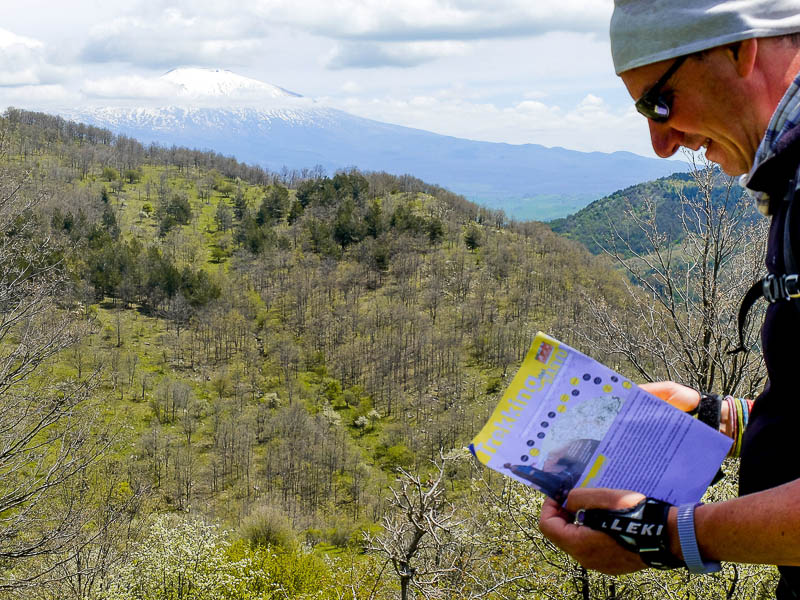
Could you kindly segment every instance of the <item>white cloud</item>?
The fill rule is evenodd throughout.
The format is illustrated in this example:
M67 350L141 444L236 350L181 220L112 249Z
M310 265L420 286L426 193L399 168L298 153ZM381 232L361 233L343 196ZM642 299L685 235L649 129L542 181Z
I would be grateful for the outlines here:
M125 75L116 77L91 80L87 80L81 88L84 93L90 97L108 99L140 99L144 100L163 99L173 97L180 91L178 86L170 82L149 77Z
M604 107L605 103L603 99L593 94L588 94L581 101L579 105L581 108L592 109L600 109Z
M7 107L11 106L31 110L45 110L49 108L75 106L79 105L83 99L82 95L76 93L61 85L37 85L0 88L0 107Z
M44 44L40 41L32 38L18 35L10 31L4 29L0 29L0 50L4 50L15 47L20 47L37 50L43 48Z
M233 17L219 18L209 15L187 14L173 7L168 7L155 17L121 17L94 27L90 31L89 40L81 52L81 59L94 63L123 62L155 68L169 68L183 64L206 65L210 66L240 64L247 64L258 54L263 42L263 33L239 13L235 12Z
M376 0L257 0L241 2L173 0L166 8L154 0L143 0L126 9L130 15L95 24L80 56L90 62L124 62L149 67L167 67L179 64L246 64L280 31L290 30L338 42L326 63L334 69L386 66L414 66L463 50L446 42L539 36L552 31L605 34L611 10L611 0L561 0L557 3L525 0L405 0L401 3Z
M606 31L613 4L610 0L561 0L557 3L526 0L496 0L489 2L470 0L405 0L401 3L382 0L319 0L300 3L290 0L260 0L255 11L265 19L286 24L330 37L369 40L398 41L448 39L477 39L537 35L551 30L589 32Z
M548 97L549 93L543 90L534 90L532 91L528 91L523 94L524 97L530 99L542 99Z
M548 107L545 103L531 100L526 100L516 105L515 110L521 114L532 115L540 115L559 110L557 106L552 107Z
M346 94L359 94L362 90L362 86L358 83L349 79L340 86L340 91Z
M467 52L466 44L460 42L442 41L435 42L379 43L371 42L345 42L337 45L329 57L327 63L328 67L334 69L358 68L399 67L414 67L443 57L463 55Z
M19 35L4 29L0 29L0 87L11 86L21 86L56 83L65 77L65 70L49 63L44 42L35 39Z

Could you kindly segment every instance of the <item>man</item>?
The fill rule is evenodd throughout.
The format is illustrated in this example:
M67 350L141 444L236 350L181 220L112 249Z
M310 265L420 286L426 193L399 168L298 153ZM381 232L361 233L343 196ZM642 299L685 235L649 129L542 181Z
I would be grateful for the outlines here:
M776 280L793 282L780 276L798 272L792 254L800 251L800 228L791 217L792 199L799 213L800 118L800 0L675 0L659 3L648 0L616 0L610 30L615 69L648 122L654 151L664 158L682 148L701 149L729 175L744 175L744 182L758 200L761 211L772 216L766 263ZM688 566L692 572L709 572L721 561L780 565L781 577L776 598L800 598L800 464L797 426L800 421L800 387L797 342L800 338L800 301L784 298L797 287L770 299L761 335L769 382L756 401L741 443L740 498L708 505L674 507L655 501L644 502L641 494L619 490L577 489L570 493L565 508L548 499L542 510L540 528L546 536L588 568L611 574L622 574L651 566L666 567ZM667 382L649 385L650 391L684 410L696 409L702 397L697 391ZM720 411L726 403L711 403L725 431L732 431L731 415Z

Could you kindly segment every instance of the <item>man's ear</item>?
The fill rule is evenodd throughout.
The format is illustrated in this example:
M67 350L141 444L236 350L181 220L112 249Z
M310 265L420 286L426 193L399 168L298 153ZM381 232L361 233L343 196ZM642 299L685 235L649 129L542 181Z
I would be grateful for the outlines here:
M758 40L755 38L751 38L729 45L727 48L730 57L734 63L737 74L741 77L748 77L754 68L758 49Z

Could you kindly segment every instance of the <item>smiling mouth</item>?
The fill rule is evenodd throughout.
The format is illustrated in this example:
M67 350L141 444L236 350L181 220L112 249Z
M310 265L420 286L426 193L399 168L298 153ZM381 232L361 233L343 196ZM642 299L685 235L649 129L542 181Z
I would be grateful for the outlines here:
M693 148L694 151L701 151L701 150L707 153L707 152L712 144L712 140L710 138L706 138L702 143L698 144L696 148Z
M685 144L684 147L692 151L696 152L702 149L706 151L712 143L711 138L707 138L700 143L695 142L691 145Z

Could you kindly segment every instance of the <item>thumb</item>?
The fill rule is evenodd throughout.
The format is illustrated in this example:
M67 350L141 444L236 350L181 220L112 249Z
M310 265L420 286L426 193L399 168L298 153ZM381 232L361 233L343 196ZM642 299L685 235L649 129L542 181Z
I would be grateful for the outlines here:
M569 512L574 513L581 509L599 508L615 510L629 508L634 506L646 497L641 493L632 491L603 488L575 488L569 493L567 501L566 508Z

